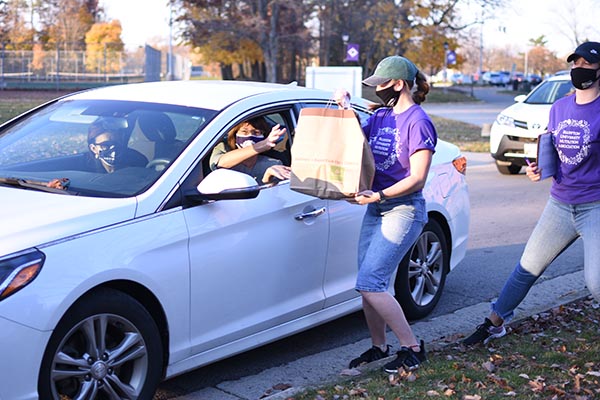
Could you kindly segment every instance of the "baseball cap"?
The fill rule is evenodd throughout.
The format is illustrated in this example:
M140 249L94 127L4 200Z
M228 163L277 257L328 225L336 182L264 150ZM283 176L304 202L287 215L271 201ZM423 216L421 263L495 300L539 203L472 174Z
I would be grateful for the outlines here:
M600 62L600 43L596 42L585 42L578 46L572 54L567 57L567 62L575 61L578 57L583 57L587 61L591 63L596 63Z
M373 74L369 77L362 81L363 84L369 86L374 86L381 85L391 80L405 80L410 81L414 80L418 70L416 66L409 60L401 56L389 56L379 62Z

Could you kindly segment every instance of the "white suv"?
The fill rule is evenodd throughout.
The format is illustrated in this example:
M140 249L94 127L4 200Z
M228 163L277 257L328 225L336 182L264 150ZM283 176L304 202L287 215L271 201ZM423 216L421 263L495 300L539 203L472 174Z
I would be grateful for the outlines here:
M537 139L539 134L546 132L549 116L550 107L556 100L569 94L574 90L569 75L556 75L545 80L537 86L527 95L520 95L515 97L516 103L508 107L499 114L491 127L490 138L490 153L495 160L498 171L502 174L517 174L526 163L525 158L535 160L537 156Z

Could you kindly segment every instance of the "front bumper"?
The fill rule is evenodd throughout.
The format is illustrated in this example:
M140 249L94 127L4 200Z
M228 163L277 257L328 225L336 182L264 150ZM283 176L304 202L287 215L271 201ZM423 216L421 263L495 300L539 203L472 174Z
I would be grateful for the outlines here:
M51 335L51 331L45 332L39 331L0 317L0 352L1 356L0 369L0 400L35 400L39 399L37 390L38 374L46 345Z
M527 162L525 160L526 156L530 161L536 161L537 132L532 138L528 131L529 136L516 135L516 130L521 128L511 129L501 126L494 122L490 132L490 151L491 155L495 160L521 166L526 166Z

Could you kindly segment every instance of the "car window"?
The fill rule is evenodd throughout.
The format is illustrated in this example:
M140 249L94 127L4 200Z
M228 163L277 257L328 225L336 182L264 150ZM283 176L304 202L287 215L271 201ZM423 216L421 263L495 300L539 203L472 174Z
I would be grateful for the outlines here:
M194 137L217 113L210 110L135 102L94 100L70 100L66 99L46 106L4 127L0 134L0 176L42 182L65 177L69 180L69 189L78 194L105 197L123 197L138 194L151 185ZM103 144L95 141L106 137L105 131L110 131L109 140ZM115 168L104 168L112 162ZM91 134L94 129L103 131Z
M260 157L267 157L283 165L291 166L291 140L294 125L289 109L280 109L270 111L247 115L242 118L231 121L223 131L215 144L202 160L202 176L207 176L217 165L218 156L224 152L230 151L231 147L227 142L229 132L242 122L255 118L262 118L266 122L270 129L276 125L286 128L286 133L281 141L271 150L265 153L261 153ZM259 168L252 175L258 181L264 171ZM250 173L246 168L240 167L235 169L245 173Z
M544 81L533 90L525 101L525 103L532 104L552 104L557 100L573 92L574 88L570 80L561 81L555 80L557 81Z

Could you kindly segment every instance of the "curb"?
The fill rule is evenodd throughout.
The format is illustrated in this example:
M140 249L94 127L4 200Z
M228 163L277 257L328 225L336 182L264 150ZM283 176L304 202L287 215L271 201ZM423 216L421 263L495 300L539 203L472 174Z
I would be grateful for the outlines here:
M307 389L325 385L349 378L340 375L341 370L346 368L346 362L372 345L368 337L358 342L299 359L284 365L266 370L258 374L242 378L238 380L221 382L216 386L178 397L172 400L284 400L297 393ZM588 296L589 292L585 287L583 271L579 271L548 280L541 277L515 312L514 322L533 315ZM429 344L452 336L468 334L489 314L489 301L466 307L449 314L418 322L411 325L416 337ZM396 348L400 347L393 333L388 333L388 343ZM276 385L283 384L290 387L284 390L268 394ZM377 368L376 363L362 370Z

